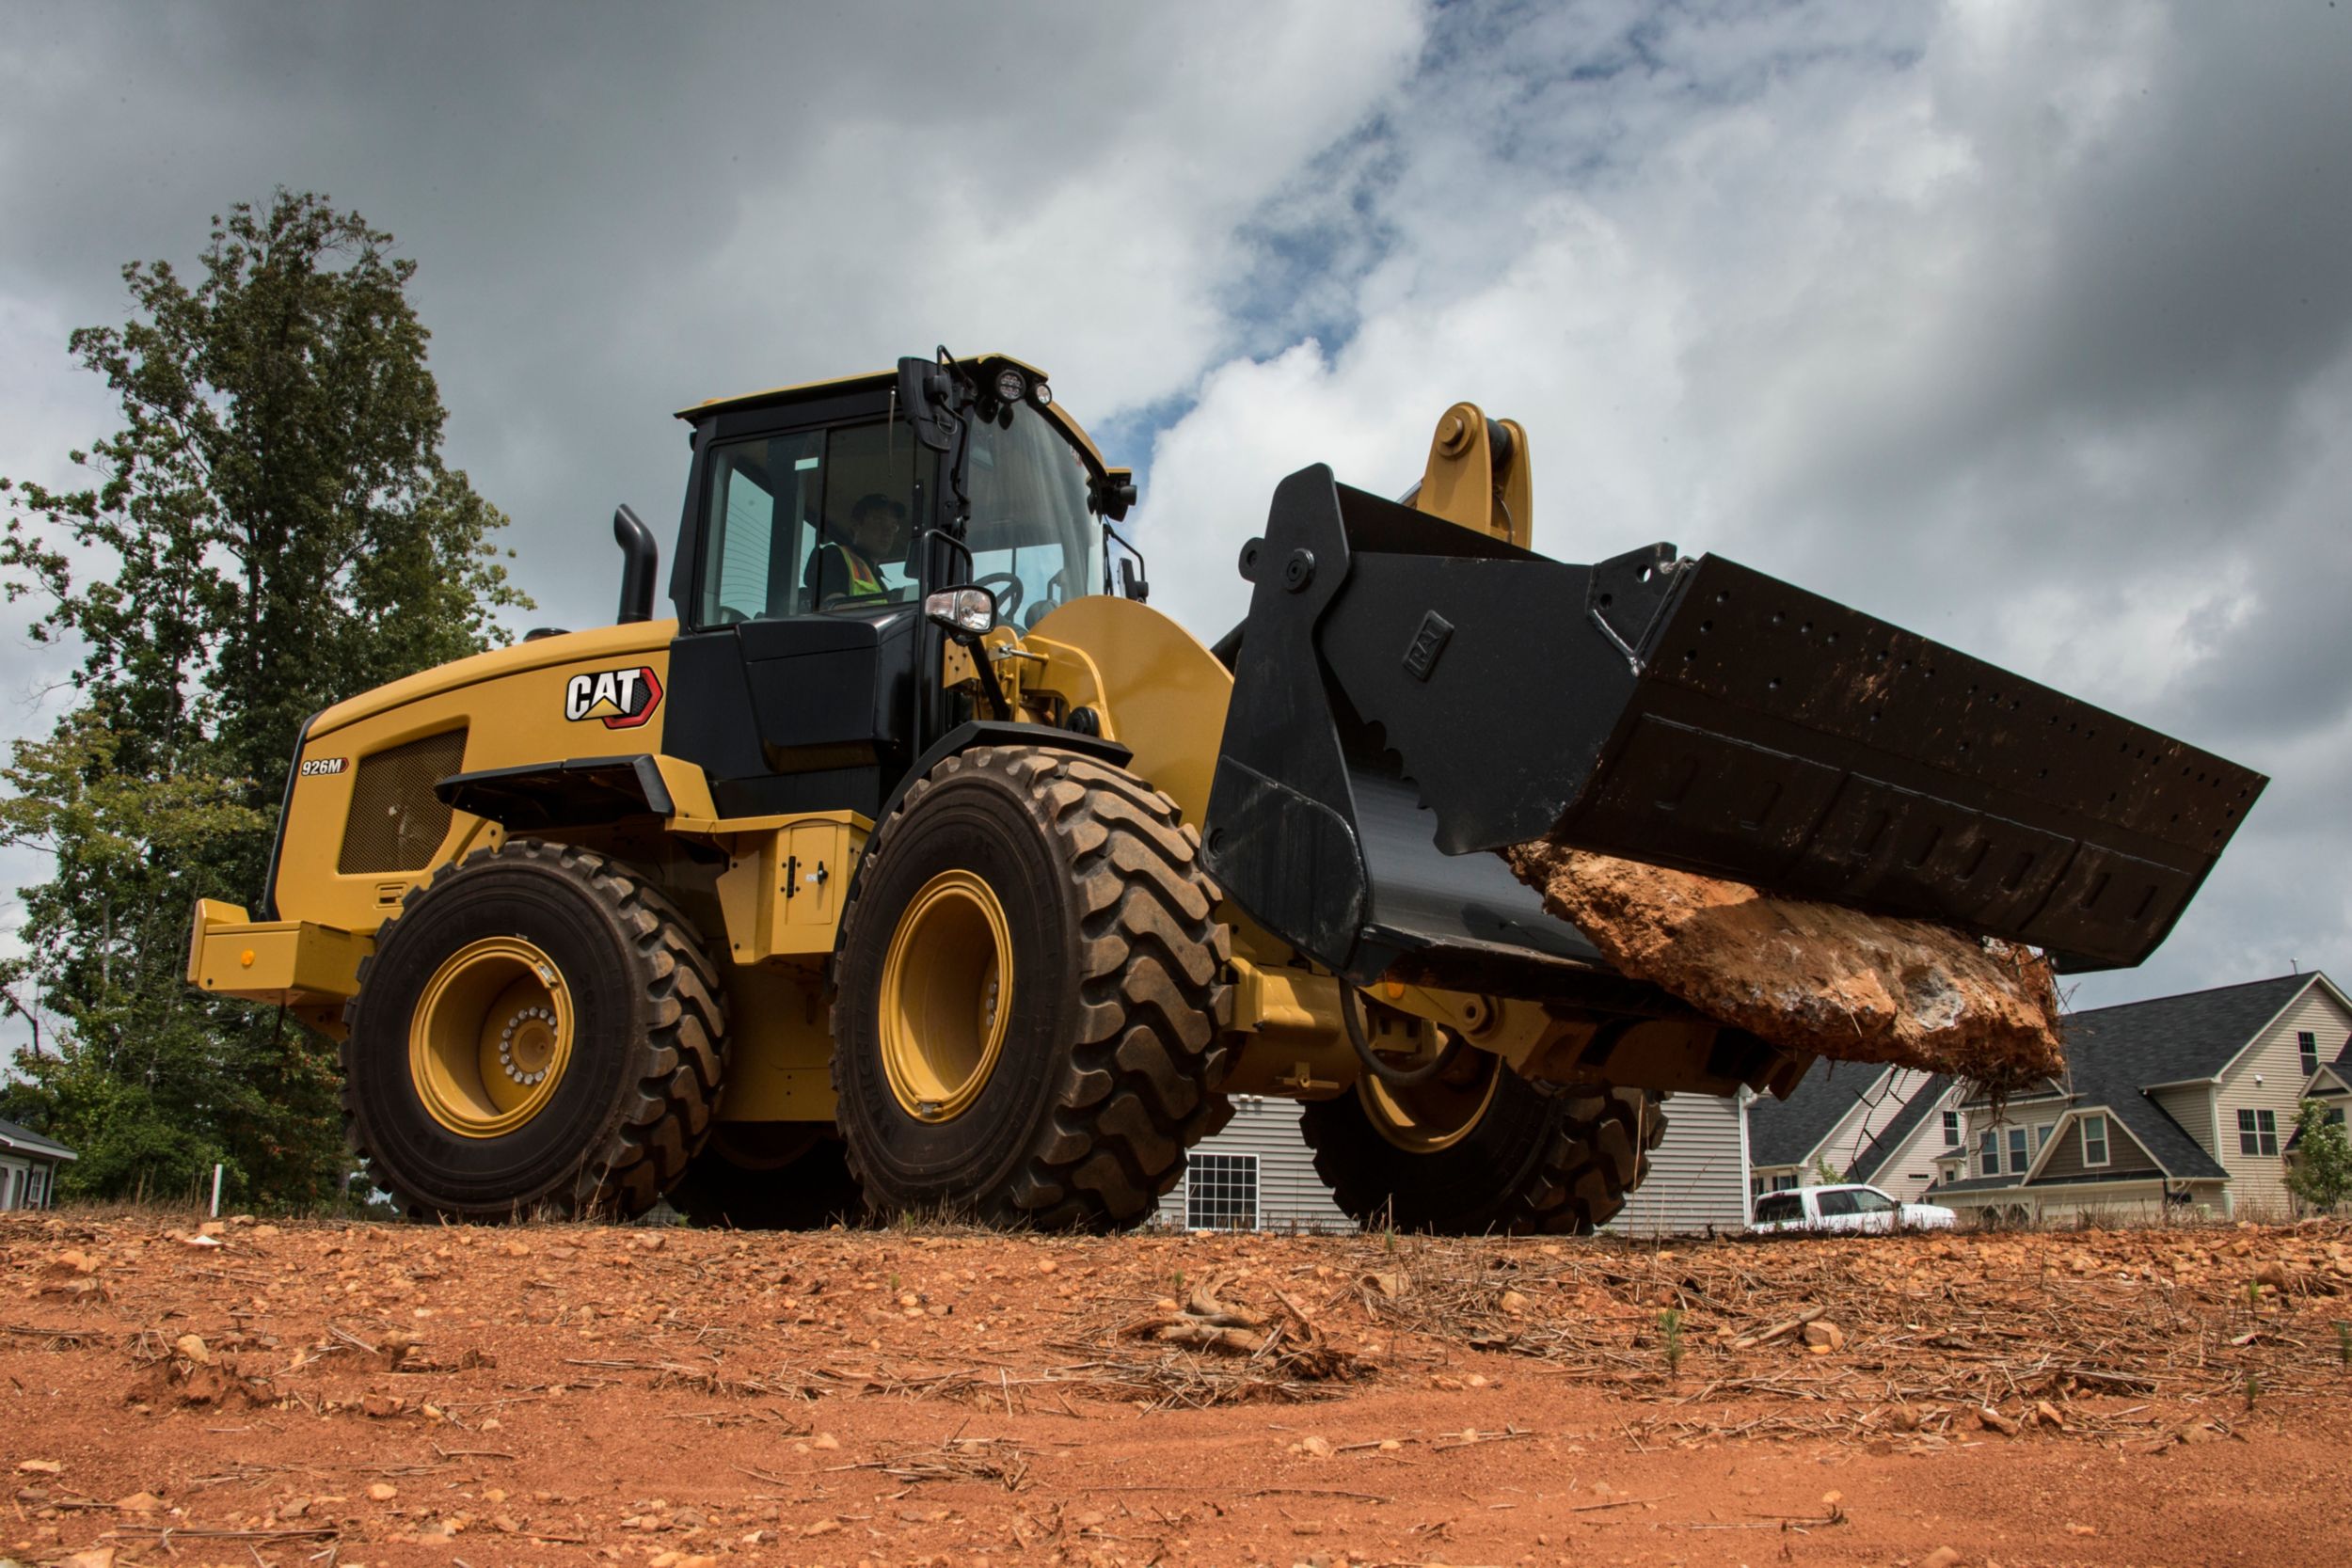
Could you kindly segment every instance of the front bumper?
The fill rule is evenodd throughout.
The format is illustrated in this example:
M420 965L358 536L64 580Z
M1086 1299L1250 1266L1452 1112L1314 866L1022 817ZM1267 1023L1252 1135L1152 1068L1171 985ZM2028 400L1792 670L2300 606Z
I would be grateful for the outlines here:
M191 934L187 978L192 985L212 993L297 1007L333 1007L357 993L358 963L373 950L373 937L306 921L253 922L245 908L216 900L198 900Z

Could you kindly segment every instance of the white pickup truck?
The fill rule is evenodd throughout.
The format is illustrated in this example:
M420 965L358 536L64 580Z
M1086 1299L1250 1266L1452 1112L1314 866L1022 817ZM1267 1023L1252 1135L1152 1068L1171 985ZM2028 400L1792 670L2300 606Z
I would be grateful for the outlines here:
M1836 1184L1781 1191L1764 1195L1755 1199L1751 1231L1764 1233L1813 1231L1878 1233L1904 1229L1949 1229L1958 1223L1954 1210L1935 1205L1901 1203L1879 1189L1865 1184Z

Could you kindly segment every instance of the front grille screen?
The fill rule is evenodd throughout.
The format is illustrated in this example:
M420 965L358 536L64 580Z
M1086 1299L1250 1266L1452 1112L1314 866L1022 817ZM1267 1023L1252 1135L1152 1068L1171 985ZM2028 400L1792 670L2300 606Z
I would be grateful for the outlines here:
M457 730L418 739L367 756L358 763L338 863L339 874L357 875L416 871L425 868L447 835L453 813L433 794L433 784L460 769L468 732Z

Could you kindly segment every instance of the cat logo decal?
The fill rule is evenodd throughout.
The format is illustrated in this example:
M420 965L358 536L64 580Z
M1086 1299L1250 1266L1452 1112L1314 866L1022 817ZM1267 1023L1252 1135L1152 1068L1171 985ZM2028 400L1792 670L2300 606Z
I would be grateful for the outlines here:
M581 673L571 676L565 689L564 717L571 721L599 721L609 729L635 728L647 722L660 705L663 690L652 667L642 667Z

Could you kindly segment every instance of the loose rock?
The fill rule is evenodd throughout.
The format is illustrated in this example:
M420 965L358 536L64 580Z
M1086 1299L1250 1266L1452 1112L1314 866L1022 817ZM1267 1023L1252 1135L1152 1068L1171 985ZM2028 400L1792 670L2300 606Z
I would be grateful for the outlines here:
M1662 987L1708 1015L1783 1047L1846 1060L1892 1063L1959 1075L1999 1089L2063 1070L2054 973L2046 960L2024 946L1976 940L1931 922L1881 917L1840 906L1768 895L1750 885L1536 841L1502 851L1517 877L1542 895L1547 911L1582 930L1619 971Z

